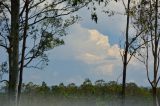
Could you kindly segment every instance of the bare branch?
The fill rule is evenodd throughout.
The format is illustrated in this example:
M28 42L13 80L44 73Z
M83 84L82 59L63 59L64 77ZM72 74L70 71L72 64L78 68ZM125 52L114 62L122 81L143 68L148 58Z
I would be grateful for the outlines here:
M21 17L23 14L25 10L26 6L26 1L19 15Z
M147 65L149 65L148 61L149 57L149 55L148 51L149 53L148 46L147 44L147 52L146 50L147 54L146 61L146 66L145 64L147 73L147 78L152 87L153 87L153 84L150 79L149 74L149 66Z
M122 0L123 5L126 11L127 11L127 8L124 2L124 0Z
M156 87L158 85L160 78L160 77L159 75L157 82L156 83Z
M7 51L8 47L2 44L0 44L0 46L6 49Z
M140 45L136 48L134 50L130 55L129 60L127 61L127 65L131 59L138 49L139 49L144 45L147 43L153 41L151 40L147 41L144 42L144 43Z
M41 70L42 68L35 66L23 66L26 68L32 68L36 69Z
M123 54L121 50L119 50L122 60L123 63L124 61L124 52Z
M44 0L41 1L28 8L30 10L35 7L36 7L42 3L46 1Z
M7 9L10 14L11 14L11 11L8 5L4 4L1 0L0 2L0 5L2 5Z
M3 10L3 16L4 14L5 22L8 30L9 36L11 32L9 27L9 23L7 21L7 17L5 13L4 12Z
M145 61L138 58L139 57L134 56L134 58L135 58L139 61L145 64Z
M122 77L123 73L121 73L117 78L116 82L118 83L118 80Z
M1 80L0 83L7 82L5 83L9 84L9 81L7 80Z
M142 34L146 29L143 30L133 38L132 37L132 41L130 41L129 46Z
M4 40L5 44L5 47L7 47L7 38L1 34L0 35Z
M157 68L156 69L158 74L158 70L160 63L160 47L158 51L158 57L157 55L158 61L157 60L158 64L157 62Z
M33 66L27 66L26 64L25 68L31 68L42 69L42 66L41 68L37 66L42 62L44 62L42 60L40 61L35 65Z
M63 16L68 15L73 12L75 11L71 11L65 14L61 14L56 16L50 17L45 16L42 18L28 25L29 26L35 25L35 24L40 22L46 19L60 17L58 16Z

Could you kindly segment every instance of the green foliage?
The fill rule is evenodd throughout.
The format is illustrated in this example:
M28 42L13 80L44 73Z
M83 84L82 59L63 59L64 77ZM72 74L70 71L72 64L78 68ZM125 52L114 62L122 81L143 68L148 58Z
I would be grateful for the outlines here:
M36 105L43 106L47 104L49 106L54 104L54 106L81 106L91 106L89 105L96 106L116 106L120 103L120 99L121 85L116 83L115 81L106 82L103 80L96 80L94 85L90 80L91 79L85 79L85 81L81 84L83 85L76 86L76 84L75 83L71 83L65 86L63 83L58 84L60 85L49 86L44 82L40 85L33 84L32 82L23 85L22 95L22 99L21 101L22 105L27 106L27 105L34 106ZM138 86L134 83L127 83L126 90L126 100L129 104L133 104L130 106L142 106L142 102L144 106L152 106L151 104L152 99L151 90L150 88L140 87ZM0 98L3 97L5 98L5 93L0 94Z
M25 47L25 51L24 51L26 55L24 59L24 67L29 67L31 63L35 63L36 61L38 65L40 62L44 62L47 64L48 60L47 57L46 52L56 47L64 44L64 40L60 37L67 35L66 30L72 25L77 22L79 18L77 15L75 17L71 14L86 6L92 1L90 0L39 0L32 0L28 2L28 7L26 7L25 2L26 1L20 0L21 6L20 4L19 25L20 23L19 30L19 48L20 48L19 52L20 56L18 57L21 57L22 53L21 49ZM10 15L11 17L10 10L11 6L9 0L1 0L0 3L0 46L5 48L7 50L5 51L9 50L10 46L10 41L12 40L10 37L10 32L11 28L10 21ZM25 42L23 38L24 38L25 33L26 31L26 42L23 47L22 45L24 41ZM25 12L27 8L29 9L28 13ZM38 68L37 64L35 67ZM6 53L10 53L11 52L6 52Z
M48 50L52 49L57 46L64 44L64 41L59 39L60 38L55 38L52 34L47 32L43 32L42 35L39 46L40 47L36 49L39 49L40 52L48 51Z
M96 13L92 13L91 16L92 20L96 22L97 24L98 18Z

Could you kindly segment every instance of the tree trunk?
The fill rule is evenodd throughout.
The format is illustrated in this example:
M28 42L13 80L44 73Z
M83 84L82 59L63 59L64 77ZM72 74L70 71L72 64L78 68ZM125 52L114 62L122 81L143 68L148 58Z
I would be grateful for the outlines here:
M125 95L126 91L125 93L126 89L126 74L127 66L124 62L123 64L123 74L122 87L122 106L125 106ZM126 56L126 58L127 58L127 57Z
M17 94L18 80L19 66L18 68L19 54L19 0L11 0L11 27L10 42L9 59L9 86L8 90L9 96L9 102L10 106L16 106L17 104Z
M159 46L159 36L157 32L158 26L158 0L156 0L155 5L155 33L154 48L153 56L154 58L154 74L153 78L154 76L153 83L152 91L153 99L153 106L157 106L157 77L158 71L159 65L158 67L159 62L158 57L159 59L159 50L158 52Z
M152 89L153 101L153 106L157 106L157 91L156 87L153 87Z
M26 10L25 15L25 23L23 35L23 43L22 48L21 63L20 68L19 72L20 70L19 78L18 93L18 100L17 101L19 106L20 104L21 91L22 87L23 77L24 61L25 56L26 44L27 37L28 23L28 13L29 11L28 10L29 0L26 0L25 5Z
M123 59L123 72L122 87L122 106L125 106L125 93L126 89L125 91L126 87L126 75L128 60L128 55L129 43L128 38L129 40L129 34L128 36L129 30L129 18L130 4L130 0L128 0L128 4L126 12L127 12L127 19L126 32L125 39L126 37L125 46L125 51Z
M18 95L17 100L18 106L20 106L20 101L21 95L21 91L23 78L23 70L24 69L20 70L19 79L18 91Z

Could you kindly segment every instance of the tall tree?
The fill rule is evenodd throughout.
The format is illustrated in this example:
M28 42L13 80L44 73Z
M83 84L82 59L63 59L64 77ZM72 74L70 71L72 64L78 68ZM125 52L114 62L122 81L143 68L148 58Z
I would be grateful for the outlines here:
M130 12L129 14L130 10L130 0L128 0L128 3L126 11L127 15L127 21L126 28L125 41L125 45L124 54L122 55L123 59L122 58L123 62L123 71L122 86L122 105L125 105L125 93L126 89L125 91L126 87L126 74L128 62L128 58L129 44L129 23L130 25L129 21L130 15L129 17Z
M145 28L146 30L142 35L140 41L141 45L143 42L143 48L140 48L140 50L138 50L138 59L143 63L144 63L146 69L147 77L148 80L152 88L153 101L153 105L156 106L158 105L157 96L157 88L160 78L160 76L158 76L159 65L160 59L159 60L160 54L160 45L159 47L160 40L159 35L160 33L158 32L159 28L159 24L158 26L159 21L158 16L159 18L159 4L158 0L141 0L139 3L137 11L134 18L135 22L134 23L136 28L140 31ZM151 71L149 70L153 70L153 80L151 80L150 73Z
M126 87L126 79L127 67L129 63L133 57L134 56L135 56L137 51L139 50L137 49L143 48L141 47L145 44L144 43L137 45L137 43L142 34L146 31L146 28L142 28L141 31L137 30L135 30L135 33L129 33L129 28L133 25L129 25L133 23L132 22L131 18L135 16L135 12L137 11L136 7L137 7L136 1L134 0L128 0L127 5L126 7L124 0L122 0L122 2L124 6L126 13L127 17L126 24L126 28L125 37L124 50L122 51L120 51L120 53L122 57L123 66L122 81L122 106L126 105L125 104ZM134 24L133 27L135 27Z
M9 94L10 106L13 105L11 106L16 106L17 104L16 105L17 97L17 92L18 92L17 88L18 82L19 65L18 61L19 63L19 12L20 4L20 0L11 0L11 26L10 39L9 50L8 48L9 56L9 70L10 68L9 73L9 88L8 90Z
M37 68L43 64L40 63L48 62L46 51L50 50L57 46L64 44L64 41L60 39L61 36L66 35L66 34L65 30L71 25L77 21L78 17L76 16L64 17L71 14L83 7L87 5L90 1L91 0L56 0L52 1L46 0L15 0L17 1L10 0L12 1L6 0L1 0L0 3L0 20L1 18L0 29L1 30L0 39L1 43L0 44L1 47L5 48L8 54L9 64L9 95L11 102L12 106L15 106L17 101L17 92L18 94L18 101L20 98L21 88L23 76L23 72L24 68L28 68L32 67ZM37 64L35 63L38 62ZM18 81L19 78L19 83Z

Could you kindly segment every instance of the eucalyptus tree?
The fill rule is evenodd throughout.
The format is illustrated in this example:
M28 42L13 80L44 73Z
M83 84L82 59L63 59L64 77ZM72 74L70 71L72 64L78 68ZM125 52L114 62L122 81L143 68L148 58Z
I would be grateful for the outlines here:
M139 42L139 46L140 44L144 44L137 52L137 53L136 57L145 65L147 76L148 81L150 84L152 88L153 101L153 105L156 106L158 105L157 94L157 88L160 78L159 74L158 76L160 57L160 45L159 47L160 39L159 34L160 34L158 30L159 30L159 1L157 0L141 0L138 5L137 10L138 10L133 18L134 20L134 25L137 30L137 31L141 31L142 29L146 29L144 33L141 36ZM153 75L153 77L151 77L151 72Z
M125 39L125 46L124 53L122 55L123 67L123 71L122 86L122 105L126 104L125 103L125 93L126 89L125 91L126 87L126 74L128 61L128 57L129 45L129 23L130 19L129 21L130 18L129 13L130 15L129 11L130 13L130 0L128 0L127 9L126 8L127 18L126 30Z
M134 45L138 38L141 34L143 32L137 33L136 33L132 35L128 32L130 32L131 21L130 19L133 14L132 13L136 12L132 9L131 8L132 3L136 1L134 0L127 0L127 7L126 5L124 1L125 0L122 0L123 5L124 5L126 17L127 18L126 21L126 27L124 40L125 38L124 43L124 49L125 50L121 51L120 52L122 59L123 64L122 81L122 90L121 94L122 98L121 97L122 101L122 104L120 105L125 106L125 102L126 88L126 79L127 69L128 65L132 58L135 54L138 48L140 48L140 46L136 48L133 51L132 46Z
M8 90L9 94L10 105L15 106L17 103L17 95L18 97L18 101L20 98L21 88L24 68L29 68L31 67L38 68L44 63L48 62L48 57L47 59L46 51L47 51L56 47L57 46L64 44L64 42L60 37L65 35L67 34L65 30L71 25L77 21L78 20L78 16L71 16L67 17L67 15L69 15L77 11L81 8L87 5L92 0L51 0L53 1L47 0L1 0L0 3L0 31L1 29L0 38L0 46L6 49L6 51L8 55L8 62L9 82L9 86Z
M135 25L133 21L133 20L136 15L137 10L138 11L137 7L141 6L139 5L138 5L136 0L128 0L127 5L126 4L124 0L122 0L123 6L124 4L126 19L127 17L126 22L126 28L124 38L125 38L124 43L124 47L123 45L124 50L120 50L120 52L122 59L123 65L122 82L122 93L121 91L122 95L121 94L122 98L122 106L126 105L125 104L126 87L127 68L129 63L134 56L135 58L135 54L136 55L138 50L142 48L143 45L145 45L145 43L139 43L139 40L143 34L147 29L145 27L140 30L138 29L134 30L134 33L130 33L130 28L132 31L134 27L135 29Z

